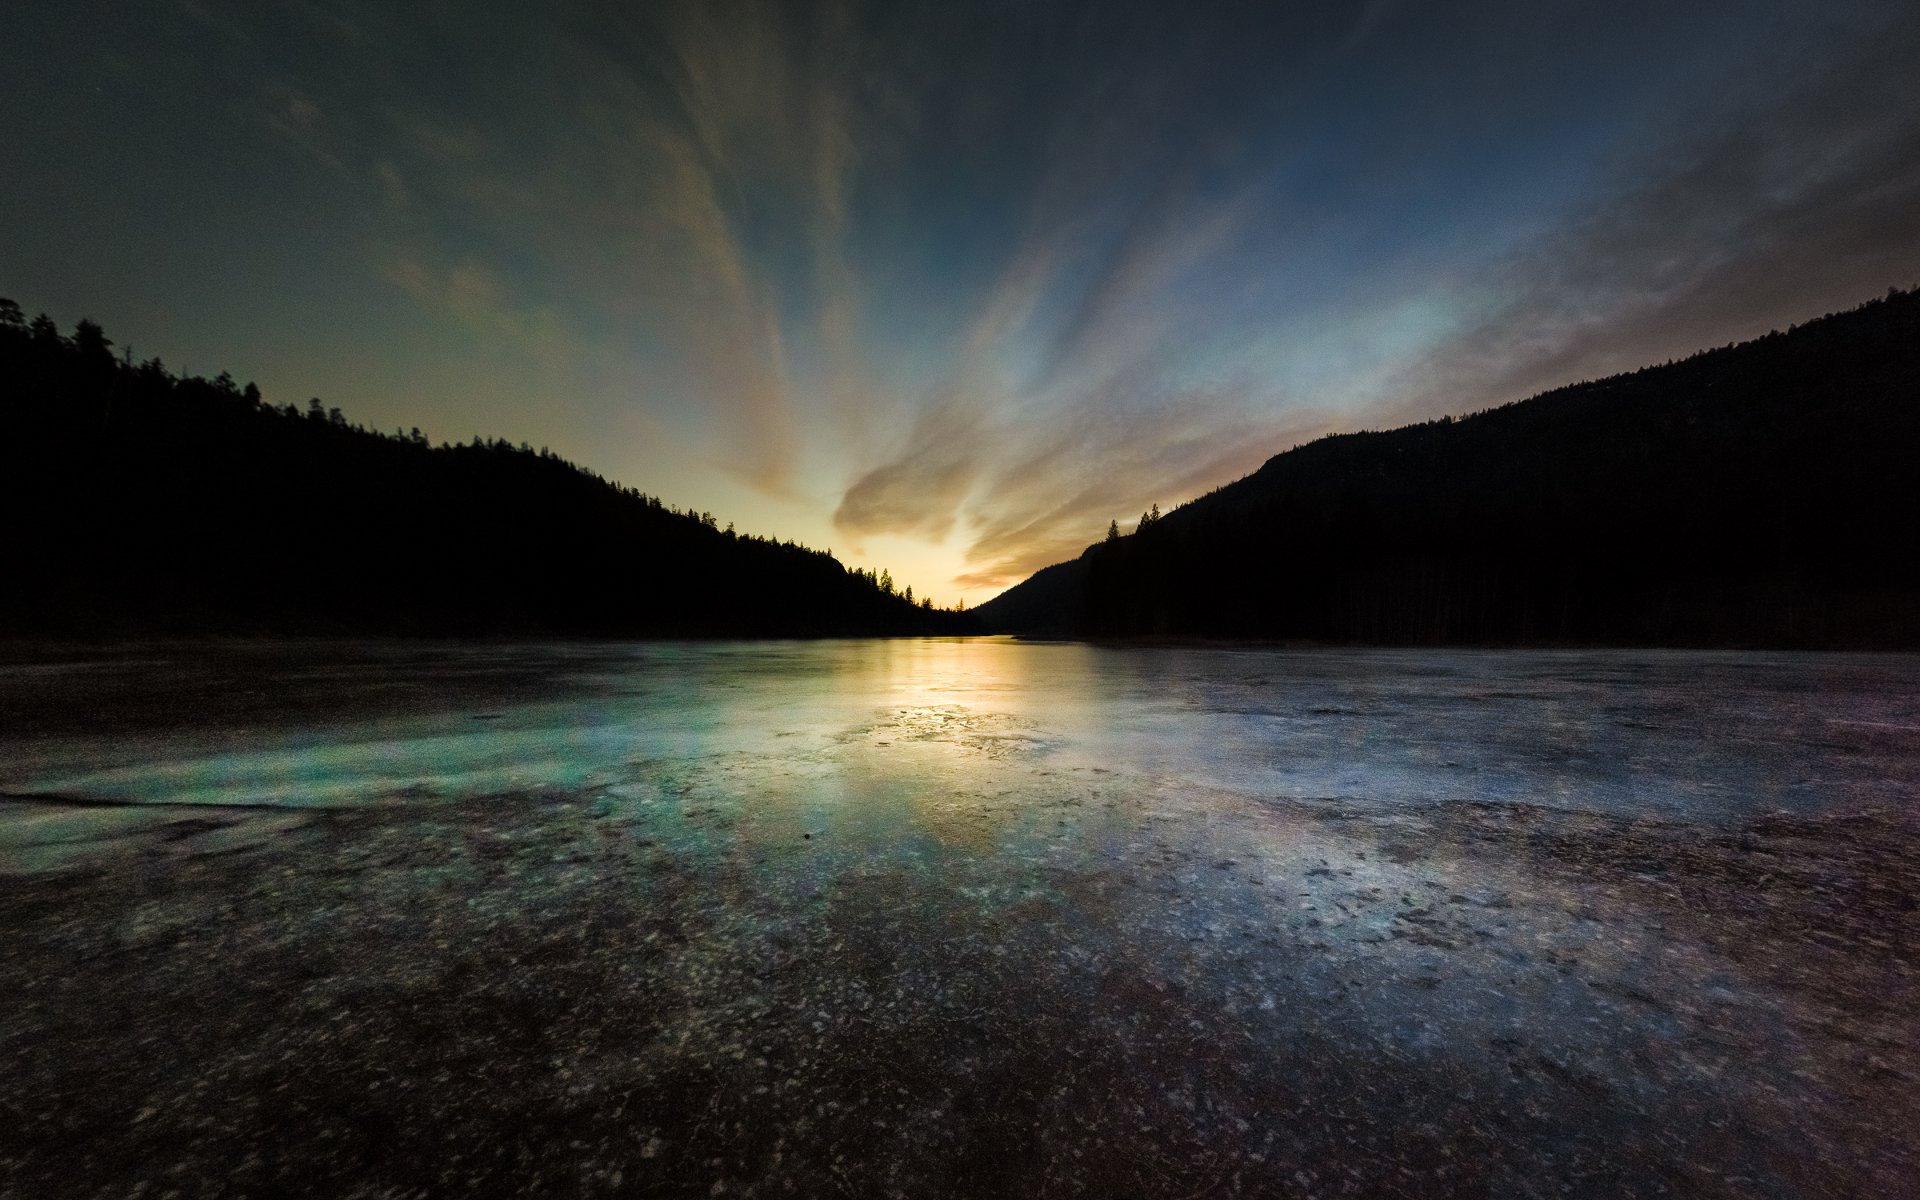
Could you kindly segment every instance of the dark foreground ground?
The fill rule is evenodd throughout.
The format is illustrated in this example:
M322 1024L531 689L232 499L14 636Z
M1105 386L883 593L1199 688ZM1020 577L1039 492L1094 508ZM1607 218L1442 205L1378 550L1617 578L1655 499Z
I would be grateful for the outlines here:
M925 813L948 836L884 861L828 821L757 827L717 796L629 804L610 797L525 795L413 813L181 811L87 866L0 882L0 1190L9 1196L414 1195L1525 1195L1897 1196L1914 1194L1920 1098L1913 1006L1916 864L1913 842L1888 823L1764 820L1731 833L1470 806L1416 820L1297 806L1251 808L1211 795L1145 812L1094 784L1065 783L1050 798L1016 797L1026 857L1010 869L990 802Z

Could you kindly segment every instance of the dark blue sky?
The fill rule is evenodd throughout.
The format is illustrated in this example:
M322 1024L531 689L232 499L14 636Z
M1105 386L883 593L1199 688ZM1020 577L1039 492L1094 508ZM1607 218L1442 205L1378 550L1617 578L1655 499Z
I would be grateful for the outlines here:
M438 441L484 433L533 442L680 504L889 567L924 594L978 601L1147 507L1188 499L1319 433L1470 410L1784 325L1920 279L1920 17L1910 3L1418 3L1383 0L1281 4L822 3L362 3L321 0L18 0L0 11L0 292L63 321L91 314L140 356L256 380L278 402L317 394L376 427L420 426Z

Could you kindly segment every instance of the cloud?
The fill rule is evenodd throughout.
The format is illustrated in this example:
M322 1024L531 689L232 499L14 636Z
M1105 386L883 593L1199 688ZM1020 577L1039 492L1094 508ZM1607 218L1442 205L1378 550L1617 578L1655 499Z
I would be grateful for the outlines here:
M564 334L562 322L553 311L513 303L500 276L485 264L470 258L439 266L416 252L399 252L389 256L381 271L386 281L427 309L454 317L472 331L492 339L508 339L554 364L579 358L578 347Z
M1004 587L1053 562L1074 556L1103 535L1110 519L1127 528L1150 503L1167 509L1252 471L1272 455L1329 430L1329 416L1273 404L1250 406L1243 395L1188 393L1164 398L1156 408L1117 421L1094 405L1082 405L1042 437L1031 439L1026 453L1000 466L982 492L995 500L971 513L975 533L966 553L970 570L953 581L967 589Z
M1732 96L1721 108L1697 115L1681 133L1624 161L1596 201L1500 264L1476 288L1495 299L1474 326L1401 374L1402 398L1389 417L1424 416L1518 399L1553 386L1633 368L1847 306L1891 286L1920 281L1920 78L1909 67L1920 53L1920 16L1897 8L1831 47L1811 69L1768 79L1765 94Z
M409 254L400 254L388 263L384 273L387 280L410 297L426 306L447 311L486 332L516 332L519 322L504 305L504 289L496 274L478 261L467 260L443 269L430 266L420 258Z
M1110 516L1189 490L1270 448L1272 420L1249 417L1239 399L1195 386L1182 364L1203 340L1200 295L1240 249L1260 194L1213 186L1209 160L1252 116L1230 93L1195 115L1182 99L1217 70L1232 29L1202 34L1150 6L1040 8L1012 23L938 6L673 2L645 7L591 5L473 27L430 9L390 17L376 38L351 21L327 32L355 48L320 82L273 92L283 131L359 180L382 232L369 240L380 276L416 300L494 338L631 345L630 395L679 412L675 429L705 459L767 495L796 497L807 460L839 465L845 485L831 503L833 527L852 538L897 535L964 546L980 565L1031 559L1020 543L1067 545ZM1085 430L1139 427L1142 439L1170 435L1152 407L1178 410L1182 434L1164 453ZM956 283L942 256L967 252L954 227L970 225L981 288ZM905 300L922 314L912 354L887 344ZM905 257L876 239L896 211L914 225ZM1222 74L1234 94L1257 85L1251 54ZM437 46L435 72L407 67L422 46ZM1032 57L1042 45L1059 46L1058 71Z
M650 155L656 179L644 199L642 236L654 281L648 292L657 301L650 314L656 328L668 331L700 398L719 418L731 441L731 458L722 461L753 487L778 495L790 488L794 441L779 303L773 286L758 275L722 198L720 170L692 143L656 129Z
M760 492L791 497L802 444L793 363L800 342L835 344L851 394L858 285L841 254L857 148L845 73L860 58L848 48L846 23L833 4L801 9L769 2L715 6L683 2L635 12L608 9L595 24L562 37L548 50L565 61L566 92L545 102L571 114L563 134L540 148L546 159L535 194L517 191L529 177L522 164L469 158L448 171L476 177L469 189L497 225L537 237L571 282L615 303L611 315L643 331L679 402L705 414L715 441L712 462Z
M374 177L382 199L388 208L396 211L408 208L412 202L412 194L398 168L391 161L381 161L374 166Z
M1129 520L1152 502L1171 506L1247 471L1306 435L1325 431L1326 419L1277 394L1256 370L1215 360L1196 378L1191 363L1261 314L1221 316L1218 290L1260 267L1247 259L1247 239L1260 218L1260 193L1248 187L1209 191L1177 163L1166 177L1116 187L1143 148L1116 143L1084 146L1062 156L1036 185L1023 239L964 317L952 356L954 381L934 394L899 447L851 479L835 515L836 528L850 534L896 533L940 541L962 529L966 568L950 581L966 590L1002 588L1053 562L1076 555L1116 517Z
M836 528L856 538L881 534L914 535L936 543L946 539L989 454L994 436L976 395L960 389L923 414L905 451L890 461L865 473L846 489L832 520Z
M269 83L262 89L260 100L264 121L275 133L335 172L345 174L350 171L346 159L349 152L343 134L328 117L316 99L285 79Z
M843 254L860 154L858 76L874 66L850 4L795 6L763 0L716 5L684 0L646 6L592 5L477 16L469 10L423 7L383 13L290 0L254 6L215 0L176 0L190 19L228 34L227 69L255 72L263 122L278 136L357 185L370 212L369 266L417 299L509 337L545 329L541 314L630 345L628 377L643 373L642 400L672 405L705 429L706 458L766 494L791 496L802 444L792 359L835 344L846 396L875 396L858 367L860 281Z

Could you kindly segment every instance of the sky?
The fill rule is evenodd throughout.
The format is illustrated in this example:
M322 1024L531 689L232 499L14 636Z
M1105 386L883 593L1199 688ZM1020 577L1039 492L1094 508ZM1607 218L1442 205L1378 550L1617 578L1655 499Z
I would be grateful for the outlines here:
M938 603L977 603L1158 505L1172 508L1315 436L1468 412L1804 321L1920 279L1920 5L1878 0L1128 2L441 0L15 0L0 7L0 294L70 325L87 315L138 358L255 381L276 404L317 396L369 427L526 442L744 530L831 549L850 566L882 566Z

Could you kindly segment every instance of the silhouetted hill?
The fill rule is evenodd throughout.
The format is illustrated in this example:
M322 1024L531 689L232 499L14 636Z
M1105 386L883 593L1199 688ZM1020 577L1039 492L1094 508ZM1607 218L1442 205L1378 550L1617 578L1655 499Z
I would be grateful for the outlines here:
M1271 458L1258 472L1180 508L1134 535L1091 546L1078 560L1045 570L977 610L988 628L1104 637L1184 636L1404 644L1534 643L1920 647L1920 289L1675 363L1561 389L1489 411L1382 432L1330 436Z
M971 617L913 605L868 573L850 571L822 551L721 531L709 514L682 513L541 451L497 441L434 448L418 433L384 436L349 425L337 410L275 408L229 379L176 378L157 362L118 361L99 327L83 320L69 338L43 316L28 325L12 302L0 301L0 501L4 508L4 584L0 584L0 635L64 636L237 632L755 636L970 632Z
M973 611L983 627L994 632L1015 632L1030 636L1078 636L1084 632L1083 615L1087 563L1095 547L1089 547L1080 558L1043 568L1015 587L984 603Z

